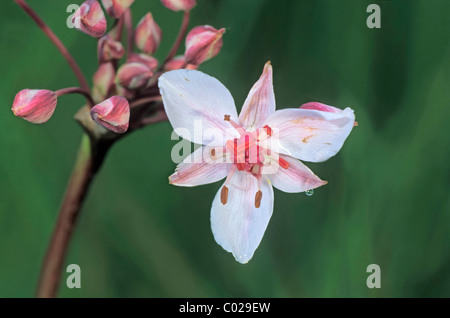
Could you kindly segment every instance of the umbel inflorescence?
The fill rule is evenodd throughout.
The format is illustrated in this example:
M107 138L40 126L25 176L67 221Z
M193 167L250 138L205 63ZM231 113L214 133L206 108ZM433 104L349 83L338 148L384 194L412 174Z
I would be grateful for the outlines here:
M202 146L180 164L168 180L172 184L182 186L194 186L226 179L213 201L211 211L211 226L216 241L226 250L232 253L239 263L248 263L261 241L273 212L273 187L289 193L306 192L326 184L300 161L321 162L333 156L340 150L356 123L353 110L349 108L342 109L315 102L304 104L298 108L276 110L272 64L266 63L262 75L252 88L239 115L230 92L217 80L197 70L199 65L219 54L223 44L224 28L218 29L208 25L198 26L187 32L191 9L196 5L196 0L160 0L170 10L184 12L179 33L165 59L159 62L153 55L158 49L162 40L162 31L151 12L145 14L135 26L129 9L135 0L102 0L103 7L97 0L86 0L74 14L72 21L76 29L98 40L96 56L99 67L93 75L93 88L89 86L74 59L56 36L23 0L15 0L37 23L53 42L67 60L79 82L79 87L62 88L57 90L25 89L19 92L14 99L12 110L15 115L35 124L43 124L51 118L57 107L57 99L66 94L77 93L86 96L87 104L78 111L75 117L89 136L94 159L93 168L87 164L86 177L79 186L69 183L69 194L63 204L61 218L70 218L79 209L88 185L99 166L108 148L114 141L136 129L167 119L180 136ZM50 246L42 277L55 277L54 272L60 271L61 262L52 262L53 254L65 254L56 243L54 249ZM104 10L114 21L109 30ZM185 44L184 54L176 56L183 40ZM194 131L198 122L202 123L202 131ZM208 140L203 138L212 134L219 138ZM53 238L58 237L58 224Z
M162 40L162 31L150 11L146 14L133 26L130 7L135 0L102 0L102 6L98 0L86 0L73 15L73 24L75 28L97 40L97 52L92 52L91 57L97 57L99 67L93 75L93 87L89 87L81 71L76 65L74 71L80 81L80 87L62 88L54 91L43 89L24 89L17 94L14 100L12 110L15 115L35 124L42 124L49 120L55 111L58 98L66 94L75 93L84 94L88 105L77 114L76 118L93 138L115 138L114 134L122 134L161 120L166 120L157 83L157 79L165 72L180 69L196 69L202 63L217 55L222 46L225 29L217 29L208 25L194 27L187 35L190 10L196 6L196 0L161 0L162 4L172 11L184 11L181 29L170 51L164 61L158 61L153 55L158 49ZM115 21L109 29L104 11ZM185 45L184 55L176 55L184 39ZM53 32L46 26L43 31L53 40ZM25 1L18 0L17 3L23 7L29 9ZM58 48L64 50L60 41L54 41ZM69 63L75 63L68 52ZM26 11L32 14L39 18L34 12ZM122 41L126 34L126 41Z

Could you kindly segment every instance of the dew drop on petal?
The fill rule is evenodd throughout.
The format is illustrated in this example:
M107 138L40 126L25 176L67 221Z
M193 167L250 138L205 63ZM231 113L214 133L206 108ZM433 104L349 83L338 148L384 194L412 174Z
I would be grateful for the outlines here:
M305 194L308 196L312 196L314 194L314 190L312 189L310 190L305 191Z

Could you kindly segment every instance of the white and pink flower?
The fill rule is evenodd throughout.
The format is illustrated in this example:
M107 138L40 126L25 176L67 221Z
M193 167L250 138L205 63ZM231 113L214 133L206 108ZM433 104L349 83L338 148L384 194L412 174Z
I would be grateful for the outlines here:
M273 186L284 192L294 193L307 191L326 184L300 161L321 162L327 160L338 152L354 126L354 111L348 107L344 110L318 103L309 103L295 109L284 109L275 111L275 99L272 81L272 67L268 61L260 78L252 88L238 117L233 98L228 90L216 79L196 70L178 70L165 73L159 80L159 86L168 118L176 132L182 137L202 146L183 162L179 164L175 173L169 177L170 184L181 186L194 186L211 183L226 178L225 182L214 198L211 211L211 227L216 241L226 250L232 253L239 263L248 263L261 241L272 214L274 201ZM201 122L202 129L209 132L203 135L195 131L195 122ZM211 133L223 136L212 141L206 139Z

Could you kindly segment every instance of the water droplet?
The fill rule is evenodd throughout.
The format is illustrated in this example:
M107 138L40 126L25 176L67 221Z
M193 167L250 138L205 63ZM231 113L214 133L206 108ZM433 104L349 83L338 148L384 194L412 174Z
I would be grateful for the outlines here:
M312 196L314 194L314 190L312 189L310 190L305 191L305 194L308 196Z

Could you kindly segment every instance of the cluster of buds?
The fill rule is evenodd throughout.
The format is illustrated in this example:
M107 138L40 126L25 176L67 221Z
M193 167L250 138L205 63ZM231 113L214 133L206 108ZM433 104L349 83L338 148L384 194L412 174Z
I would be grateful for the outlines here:
M217 29L208 25L194 27L191 31L187 33L190 14L190 10L196 6L196 0L160 0L164 6L173 11L184 11L183 20L179 34L165 60L161 64L153 55L159 48L162 38L162 31L150 12L144 15L134 29L130 9L135 0L92 0L86 0L73 15L73 23L76 29L98 40L97 50L98 68L93 76L93 88L88 87L85 81L80 81L80 87L66 88L55 91L26 89L19 92L14 99L12 110L15 115L35 124L42 124L49 120L55 111L58 97L71 93L82 93L89 103L79 111L76 118L92 136L111 136L110 132L117 134L122 134L135 128L139 128L151 123L167 119L161 100L160 92L157 86L158 78L165 72L180 69L197 69L200 64L214 57L220 52L223 42L222 37L226 29ZM175 55L185 38L185 55ZM109 31L105 13L115 20ZM122 33L127 35L126 45L122 44ZM22 6L27 6L24 0L16 0ZM77 75L76 68L74 71L78 78L83 77L81 70ZM49 36L47 28L42 28Z

